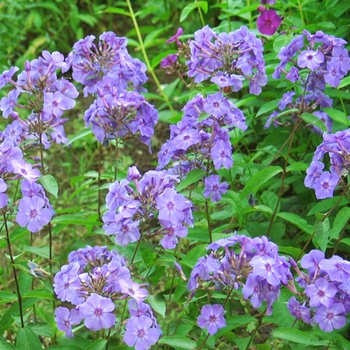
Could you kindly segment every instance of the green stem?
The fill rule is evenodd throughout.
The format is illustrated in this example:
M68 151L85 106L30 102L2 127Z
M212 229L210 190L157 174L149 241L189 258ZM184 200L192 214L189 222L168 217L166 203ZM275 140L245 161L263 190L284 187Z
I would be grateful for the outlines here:
M198 350L202 349L203 345L204 346L210 335L209 332L199 347Z
M23 310L22 307L22 299L18 281L16 269L14 265L15 265L15 259L14 261L11 245L10 236L7 223L7 218L3 209L2 210L6 235L6 239L8 247L9 254L11 262L13 273L16 289L18 300L21 325L22 328L24 328Z
M206 216L208 225L209 238L211 244L212 242L212 232L210 216L208 200L206 200L205 203Z
M252 29L253 29L253 24L251 10L249 13L249 28ZM247 7L250 7L251 5L250 0L247 0Z
M298 7L300 15L301 20L302 28L304 28L304 18L303 14L302 7L300 0L297 0L298 4Z
M201 7L199 5L198 0L195 0L199 14L201 21L202 27L206 26L205 25L204 19L203 16L201 9Z
M137 20L132 7L130 0L126 0L128 6L130 15L132 19L134 26L140 45L141 51L143 55L147 68L150 73L160 92L164 100L168 106L171 111L174 112L174 110L168 98L164 92L158 79L149 61L147 53L144 44L138 24Z

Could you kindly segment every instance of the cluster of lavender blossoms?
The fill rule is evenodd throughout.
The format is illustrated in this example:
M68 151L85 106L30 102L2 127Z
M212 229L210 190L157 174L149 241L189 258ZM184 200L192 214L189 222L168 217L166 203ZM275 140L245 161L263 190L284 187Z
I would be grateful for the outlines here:
M307 174L304 181L306 187L314 189L317 199L321 199L333 197L334 189L341 180L342 176L349 174L350 160L350 129L339 131L333 134L323 133L323 142L317 147L310 165L306 172ZM325 165L322 161L326 154L328 154L331 165L329 171L323 171Z
M346 316L350 311L350 262L336 255L333 256L329 259L325 259L324 252L317 250L312 250L301 259L300 264L302 268L307 270L307 273L300 271L296 263L291 261L294 268L298 274L296 280L299 286L304 291L300 292L294 291L298 296L299 301L293 296L288 303L288 308L291 314L297 319L309 324L313 324L317 323L322 331L330 332L334 329L339 329L345 326L346 322Z
M73 69L72 78L85 86L83 90L85 97L92 93L96 98L85 113L84 119L87 127L92 127L92 131L100 143L105 144L114 139L139 134L141 141L150 147L150 140L154 132L154 126L158 120L158 113L154 106L150 105L140 93L146 90L141 86L147 81L145 64L129 55L127 49L127 39L123 37L118 37L112 32L106 32L100 35L98 45L94 44L95 37L91 35L75 43L72 53L67 57Z
M235 234L228 238L221 239L209 245L207 249L212 251L206 256L200 258L192 270L190 278L188 282L188 288L194 293L196 289L208 287L214 285L216 289L224 290L228 291L233 289L237 290L242 288L242 292L245 299L249 299L254 308L259 308L265 301L267 304L266 315L272 314L272 305L279 295L281 286L287 286L289 280L293 278L290 269L290 265L286 258L278 255L278 246L268 240L266 236L260 237L252 238ZM236 249L238 244L239 249Z
M163 171L148 171L142 177L136 167L129 168L127 179L116 181L110 185L106 200L107 212L103 215L104 229L106 234L115 236L115 242L119 245L126 246L130 243L135 242L141 239L142 234L162 235L163 236L160 242L164 249L172 249L176 247L179 238L187 236L188 232L188 226L193 226L192 207L192 203L182 195L176 192L175 185L179 180L176 176L170 175ZM146 231L145 225L155 218L155 212L157 214L160 227L154 229L154 224L152 224L152 229ZM132 180L135 190L129 185Z
M277 110L272 113L265 124L265 128L268 128L273 121L275 126L282 125L278 118L282 111L292 109L291 113L287 113L295 120L296 116L306 112L312 113L325 123L327 131L330 132L332 125L330 118L322 109L332 107L333 100L324 93L327 84L335 88L339 86L341 80L348 72L350 68L350 60L348 52L345 48L346 41L324 33L318 30L314 36L304 29L303 33L295 37L286 47L282 47L278 56L280 63L275 70L271 77L279 79L283 73L286 79L297 85L296 89L286 92L283 96L280 102Z
M8 205L7 181L21 179L21 189L23 197L19 202L16 220L18 224L32 232L37 232L45 225L50 222L54 212L46 196L44 188L37 181L41 175L38 169L43 165L29 163L24 157L31 149L34 153L38 148L47 150L52 142L64 145L68 141L65 135L63 125L67 120L62 117L65 111L73 108L78 92L72 83L63 77L57 78L57 69L64 73L71 67L62 54L58 52L49 53L48 51L42 51L42 57L25 62L24 70L15 79L14 77L19 68L13 67L0 75L0 89L10 84L14 87L0 102L0 109L4 118L14 119L0 134L0 204L1 210ZM34 161L39 160L34 157Z
M344 327L346 323L346 316L350 311L350 262L336 255L329 259L325 259L324 253L319 250L313 250L302 258L300 262L301 267L307 270L307 273L301 271L293 259L278 255L278 247L264 236L252 238L235 234L228 238L221 239L209 245L207 249L211 251L208 255L199 259L192 271L188 284L188 288L193 294L198 289L207 289L213 286L218 290L232 291L242 288L243 297L250 300L252 307L259 308L265 301L267 304L266 315L272 315L272 306L279 296L281 287L285 287L297 296L289 299L288 308L292 316L299 320L312 325L318 324L321 330L327 332ZM198 326L207 329L210 334L214 334L220 328L225 326L224 311L221 305L206 305L202 310L198 320ZM291 272L292 267L297 273L296 281L299 287L297 288ZM179 265L178 270L183 274Z
M230 139L229 131L237 127L244 131L247 129L243 113L226 97L220 91L215 94L208 95L205 99L201 94L196 95L192 100L187 103L183 109L184 113L182 120L175 125L170 125L170 139L162 145L161 149L158 155L158 169L162 169L171 161L173 161L173 168L167 171L178 174L183 177L191 170L197 168L206 170L214 168L217 170L224 168L228 169L232 167L233 163L232 156L232 147ZM226 182L220 183L218 175L210 175L205 180L205 190L204 195L211 198L214 202L221 199L221 195L226 192L228 186Z
M157 342L162 333L150 307L145 301L148 294L144 286L133 281L130 272L125 263L124 258L114 251L109 251L107 247L91 246L86 247L70 253L68 257L69 264L62 266L60 271L54 276L54 290L58 298L63 302L68 302L72 304L72 308L60 306L55 311L55 319L58 329L63 330L68 338L73 336L72 326L80 324L84 319L84 326L93 331L112 328L116 323L116 307L115 302L128 299L128 308L131 317L126 322L126 329L123 340L127 344L141 350L146 350Z

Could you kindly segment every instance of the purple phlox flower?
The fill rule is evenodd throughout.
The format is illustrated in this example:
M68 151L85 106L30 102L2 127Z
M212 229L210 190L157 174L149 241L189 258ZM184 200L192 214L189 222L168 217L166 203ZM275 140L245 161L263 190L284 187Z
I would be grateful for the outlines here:
M211 156L214 162L215 169L218 170L222 168L223 167L227 169L231 168L233 164L232 155L232 147L230 142L221 140L218 140L211 150Z
M324 259L324 255L325 256L323 252L319 250L311 250L309 253L304 255L300 261L300 264L302 268L307 269L310 275L312 275L319 272L320 271L319 262Z
M249 90L249 92L253 94L258 95L262 92L261 86L265 86L267 83L267 76L266 74L261 72L257 72L254 77L250 79Z
M151 346L157 342L160 336L160 332L159 329L155 328L151 319L143 315L139 317L131 317L128 321L126 325L126 329L125 334L123 340L128 346L133 347L137 350L148 350Z
M335 188L337 185L339 180L339 176L336 174L332 174L327 171L323 172L319 178L316 178L314 186L316 197L318 199L322 199L326 198L333 197L333 193Z
M153 316L153 313L151 307L147 304L143 302L138 302L134 299L129 299L128 302L128 307L130 314L132 317L136 317L145 316L151 318L150 316Z
M220 328L222 328L226 326L226 321L224 317L224 309L222 305L218 304L213 304L215 305L206 305L202 307L201 312L197 320L199 327L207 329L209 334L211 335L215 334L218 330Z
M320 278L315 281L315 283L311 285L307 285L305 289L306 295L310 298L309 305L312 307L317 307L321 305L327 307L331 307L334 301L334 297L338 290L333 284L328 282L328 280L324 278Z
M142 288L140 288L140 284L136 283L129 279L130 280L124 280L122 279L118 281L121 288L121 292L131 297L137 301L138 302L143 302L146 297L147 297L148 293L146 289Z
M194 145L201 142L201 135L199 131L199 130L194 129L190 128L187 128L180 133L173 139L173 144L176 149L185 151L193 145Z
M188 233L188 229L187 227L180 224L173 224L169 221L163 220L159 220L162 227L160 231L165 236L161 239L160 243L163 247L165 249L174 249L178 243L178 238L181 237L186 237Z
M189 290L193 290L197 288L197 279L199 278L205 281L206 281L210 279L212 274L216 272L220 269L220 263L213 255L213 254L208 255L210 256L204 257L200 257L197 262L193 269L192 268L191 276L188 283L188 288Z
M340 82L344 75L341 73L335 63L331 62L328 62L327 65L327 71L324 75L325 82L329 84L331 86L335 88L339 86Z
M55 127L52 127L51 138L56 144L66 144L68 143L68 139L65 134L64 129L65 128L61 125Z
M247 299L251 296L250 300L251 304L254 308L259 308L262 304L263 300L261 296L261 288L260 284L262 277L254 275L255 274L249 274L245 284L242 289L242 293L245 299Z
M319 324L321 330L325 332L330 332L334 329L339 329L345 326L346 322L345 311L346 311L344 305L341 303L335 303L330 307L322 306L316 309L316 313L314 317L315 322Z
M205 178L205 187L204 194L203 192L204 197L208 198L210 197L213 202L221 201L219 200L221 199L223 194L225 194L228 188L228 184L225 182L220 183L220 176L218 175L212 175Z
M64 70L66 69L67 65L66 61L65 63L64 61L64 57L61 53L56 51L52 52L52 54L48 51L47 50L43 50L42 55L44 59L42 60L47 64L52 65L54 69L61 68Z
M43 107L46 113L54 115L56 117L61 117L63 114L65 110L72 109L75 105L75 101L72 99L66 96L59 91L53 92L55 93L48 92L44 94L44 107Z
M85 302L78 306L80 317L84 319L84 323L87 328L94 331L97 331L101 329L106 329L110 328L115 325L116 316L112 313L115 308L115 306L111 299L106 297L103 297L95 293L92 293Z
M23 196L25 197L29 197L38 196L44 198L42 199L46 198L44 189L43 189L42 185L39 184L35 182L32 182L26 179L23 179L21 182L21 191Z
M296 67L292 66L290 70L286 76L286 79L294 83L298 80L300 79L299 72L299 71Z
M219 119L230 111L231 105L230 101L220 92L218 92L215 94L208 95L206 99L203 107L204 111L212 115L216 118Z
M2 89L7 83L11 81L13 76L19 69L18 67L14 67L14 66L9 69L10 70L5 70L0 76L0 89Z
M299 55L298 60L298 66L301 68L307 68L313 71L314 71L321 66L320 65L324 62L324 54L320 51L309 50L305 50Z
M7 190L7 185L5 181L1 178L0 179L0 209L4 208L8 203L8 198L7 194L3 193Z
M131 188L128 186L129 182L129 181L123 178L120 182L116 181L109 186L109 191L106 197L106 207L112 211L116 209L132 198L129 196L128 189L130 192Z
M321 176L323 168L324 168L324 163L323 163L319 161L312 161L309 168L306 170L306 174L307 174L304 180L304 185L309 188L314 188L315 184L315 181Z
M133 166L128 168L127 176L127 180L130 181L136 181L142 178L142 176L140 172L139 171L136 166Z
M177 53L175 54L171 54L167 55L164 59L161 60L160 64L160 68L164 69L168 69L174 67L175 63L178 61L178 57L179 57Z
M177 41L175 42L179 45L180 43L178 39L183 33L183 28L179 27L177 30L176 34L166 41L166 43L171 43Z
M61 271L56 274L54 278L54 282L53 287L58 299L62 301L74 302L77 297L77 290L81 287L80 282L78 277L80 268L79 262L74 262L67 265L61 266Z
M158 220L167 220L173 224L177 224L183 221L185 217L185 213L183 212L187 209L189 205L188 200L182 195L177 193L174 189L170 188L166 188L163 193L156 198L157 207L159 211Z
M57 324L57 328L60 330L65 332L65 336L69 338L74 336L72 330L72 325L76 325L80 323L81 319L80 314L78 310L74 309L69 310L68 308L59 306L61 307L56 308L55 313L55 320Z
M13 143L8 141L3 141L5 142L0 143L0 172L2 173L7 172L11 172L13 171L13 167L11 163L12 161L17 160L23 160L23 156L22 152L20 148L13 145Z
M114 227L113 225L108 228L104 226L106 234L115 234L115 242L119 245L126 247L130 242L131 243L135 242L139 240L141 235L138 228L140 220L134 221L128 218L123 219L119 213L115 217L116 221ZM113 232L110 230L114 228Z
M19 115L15 112L14 113L14 109L17 105L17 102L18 98L21 93L20 91L16 90L11 90L8 95L8 97L3 97L0 102L0 109L3 113L3 117L7 119L9 115L10 116L15 116Z
M279 103L279 108L282 112L286 107L286 106L292 102L292 98L295 94L295 92L293 91L288 91L290 92L286 92L282 97Z
M24 132L23 127L19 122L18 120L14 120L11 124L8 124L3 132L3 136L5 140L10 141L15 146L17 146L25 136L26 133Z
M281 282L282 274L281 276L279 265L274 258L267 256L254 256L250 262L250 264L253 268L253 275L260 276L267 280L268 283L275 287L279 286Z
M18 174L32 182L34 182L40 177L40 173L39 170L35 169L32 168L32 165L26 162L22 159L14 159L10 161L13 168L13 173Z
M272 35L276 32L282 21L282 17L278 16L278 15L275 10L270 9L265 11L260 14L257 20L257 26L260 33L268 35Z
M333 65L342 75L343 76L347 74L350 68L350 60L348 51L344 48L339 46L335 46L332 51L332 57L331 62Z
M244 79L243 76L234 74L225 74L220 71L218 71L211 79L210 81L216 84L221 88L230 87L232 87L232 90L236 92L242 89L242 84Z
M260 0L260 3L263 5L267 4L270 5L274 5L276 2L276 0Z
M246 251L248 251L254 254L254 255L265 256L269 256L273 258L277 257L278 253L278 246L274 243L270 241L269 240L266 236L261 236L263 237L256 237L253 239L247 239L246 246Z
M232 237L220 239L208 245L207 249L216 251L217 250L220 248L225 247L229 247L233 246L238 243L238 242L242 244L242 242L246 239L251 239L249 238L244 236L238 235L236 233L231 236Z
M311 317L310 312L311 314L311 309L299 304L295 297L293 297L289 299L288 304L287 306L292 316L296 318L298 320L302 319L305 323L309 324L311 321Z
M18 212L16 218L16 222L22 227L27 226L27 229L31 232L37 232L42 229L42 227L50 222L52 217L52 213L50 209L46 208L46 204L43 198L36 196L31 197L26 197L22 198L18 207Z
M321 270L327 273L332 281L341 282L346 282L350 276L350 262L341 258L341 257L335 255L328 259L322 259L319 263Z

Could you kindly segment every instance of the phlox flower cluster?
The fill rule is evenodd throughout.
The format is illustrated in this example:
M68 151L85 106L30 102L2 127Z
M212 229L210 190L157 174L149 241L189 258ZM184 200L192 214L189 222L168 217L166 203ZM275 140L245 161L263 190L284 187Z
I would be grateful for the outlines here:
M332 197L336 186L340 182L341 177L348 174L350 165L350 129L339 131L333 134L323 133L323 142L317 147L310 165L306 172L307 174L304 181L305 187L314 188L317 199L322 199ZM324 171L325 165L322 160L327 153L330 160L330 171Z
M326 332L330 332L334 329L339 329L345 326L346 322L346 316L350 311L350 262L336 255L332 256L330 259L326 259L324 253L318 250L312 250L301 259L300 266L308 272L301 271L295 262L291 262L298 275L296 280L302 291L296 293L298 297L292 297L288 303L288 308L292 316L299 320L309 324L318 324L321 330Z
M132 280L130 271L126 265L123 257L106 247L94 246L96 247L87 246L70 253L68 257L69 264L62 266L60 271L54 276L54 290L58 298L63 302L68 302L72 304L72 308L59 306L55 312L57 327L65 333L67 337L73 336L72 325L76 325L84 321L84 325L91 330L96 331L113 327L116 323L115 306L115 301L128 299L129 312L131 316L127 323L124 341L128 344L142 343L143 345L135 348L146 350L157 341L162 333L149 305L144 302L148 294L145 288ZM144 328L144 333L132 332L136 324Z
M254 308L259 308L265 301L267 304L266 315L272 314L272 305L279 295L281 286L287 285L292 276L289 269L290 265L285 257L278 255L278 249L277 245L271 242L264 236L262 237L251 238L235 234L228 238L221 239L209 245L207 249L211 251L207 256L200 258L192 270L190 278L188 282L188 287L192 292L207 285L213 284L218 289L241 289L244 298L249 300Z
M191 170L195 168L204 169L213 169L218 170L222 168L230 169L233 165L232 154L232 146L230 140L229 131L235 128L239 128L244 131L248 128L243 114L221 91L204 97L200 94L197 95L185 105L182 120L175 125L170 125L170 139L162 145L161 149L158 155L158 169L163 169L171 160L173 163L173 168L167 171L185 176ZM222 194L226 192L228 185L225 183L220 184L217 175L210 175L205 181L205 190L204 194L207 198L211 196L213 201L219 201Z
M300 89L295 89L284 94L279 105L279 111L273 111L264 128L271 126L272 120L276 126L279 124L278 115L287 108L297 108L298 113L310 112L326 123L327 129L330 132L331 124L328 117L322 108L332 106L332 99L327 96L324 92L327 84L335 88L339 86L341 80L348 72L350 68L350 60L348 52L345 48L346 41L324 33L322 31L318 31L313 35L304 29L303 33L295 37L289 44L281 49L278 55L280 62L272 75L273 78L280 79L282 73L285 75L286 79L297 85L302 87L301 94L297 93ZM295 101L293 102L293 95L296 95ZM297 113L291 113L292 117ZM316 109L320 109L316 113Z
M152 234L158 234L163 236L160 242L164 249L172 249L176 247L179 238L187 236L188 231L187 226L192 226L193 222L191 202L182 195L177 193L174 185L179 181L176 176L170 175L163 171L148 171L142 176L135 167L130 167L128 173L128 178L120 181L116 181L110 185L106 200L107 212L103 215L104 229L106 234L115 236L115 242L119 245L126 246L130 243L138 241L141 237L141 233ZM143 231L146 224L157 217L161 227L147 231ZM135 189L130 186L132 181Z
M68 141L64 131L63 124L68 121L62 117L65 111L74 108L76 99L79 93L73 84L63 77L58 78L56 72L59 68L63 74L69 70L70 66L65 60L64 56L58 52L49 53L48 51L42 51L42 57L30 61L26 61L24 69L15 80L14 75L20 69L13 66L10 70L3 72L0 76L0 89L8 84L12 84L15 88L9 92L7 96L2 98L0 102L0 109L4 118L12 117L15 120L7 126L0 136L2 141L7 141L11 142L16 146L20 145L25 140L28 148L28 139L33 144L42 144L45 149L49 148L51 141L60 144L64 144Z
M242 89L242 84L244 79L249 80L249 92L258 96L262 91L261 86L265 86L267 82L267 77L265 71L265 63L263 57L263 45L261 40L256 37L254 33L250 32L247 27L242 26L238 30L228 33L224 33L216 34L208 25L194 33L194 39L189 42L190 54L190 58L187 62L188 68L188 76L193 78L196 84L208 79L212 82L222 88L229 87L234 91L238 91Z
M96 98L84 115L84 119L87 127L91 127L96 138L100 143L107 144L111 139L122 138L139 133L141 141L150 147L150 140L154 132L154 126L158 120L157 110L144 99L140 92L144 91L142 85L147 81L145 64L129 55L127 49L127 39L123 37L118 37L112 32L106 32L100 35L98 44L94 44L95 37L91 35L74 44L72 53L67 57L73 68L72 78L84 85L84 95L94 94Z
M31 232L37 232L42 229L44 225L48 224L54 214L54 210L50 204L44 189L41 184L36 183L40 176L40 171L30 163L24 160L22 150L11 141L4 141L0 143L0 207L4 212L9 203L9 197L7 192L10 187L9 182L15 180L20 180L21 193L23 197L19 200L18 209L16 217L16 222L22 227L26 227Z

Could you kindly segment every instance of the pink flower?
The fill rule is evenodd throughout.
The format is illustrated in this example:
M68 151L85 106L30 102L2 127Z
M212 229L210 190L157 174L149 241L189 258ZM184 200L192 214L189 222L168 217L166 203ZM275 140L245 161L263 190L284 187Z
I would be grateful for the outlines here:
M260 33L268 35L272 35L276 32L282 21L282 17L278 16L275 10L270 9L265 11L260 14L257 20L257 26Z

